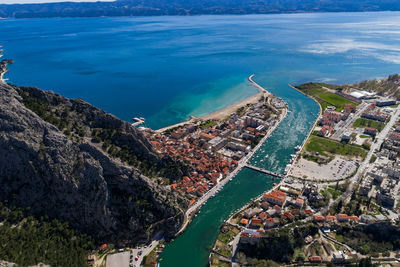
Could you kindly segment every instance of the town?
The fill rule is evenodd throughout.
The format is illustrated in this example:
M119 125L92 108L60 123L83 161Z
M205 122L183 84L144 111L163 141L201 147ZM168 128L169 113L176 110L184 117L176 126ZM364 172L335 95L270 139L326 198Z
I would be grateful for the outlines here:
M375 263L384 262L397 263L400 256L397 252L400 248L394 240L400 237L400 230L396 228L399 221L400 201L400 165L398 159L400 144L400 130L399 109L396 99L350 86L342 87L310 83L293 88L313 98L320 106L320 114L309 136L287 167L286 176L270 190L264 193L233 214L222 226L209 258L210 266L235 266L265 264L269 261L269 266L291 264L347 264L370 261ZM287 247L283 246L278 242L287 242ZM267 251L280 251L280 253L272 253Z
M285 112L286 105L282 100L271 95L270 97L261 96L258 101L239 108L236 112L223 119L211 119L207 120L195 119L193 123L172 128L161 133L147 128L142 129L145 135L157 152L182 161L193 169L188 176L183 176L178 182L169 184L170 188L182 194L191 199L190 204L191 206L211 188L227 178L232 171L243 166L243 165L256 149L255 148L268 133L272 129L280 122Z
M157 130L144 127L138 127L158 154L182 162L189 167L189 174L178 178L175 182L165 178L160 182L172 191L182 195L188 200L188 207L185 213L185 220L177 235L184 231L187 226L194 218L203 204L221 190L226 183L233 179L236 174L244 167L255 168L247 163L251 157L285 117L288 111L287 104L281 99L271 94L252 80L253 75L248 78L250 85L258 89L258 94L226 108L201 118L191 117L189 121ZM91 258L89 263L93 266L98 266L105 263L107 267L133 266L155 266L164 247L164 241L161 236L160 240L154 241L149 246L123 249L119 251L105 243L100 250L102 255L109 255L100 259ZM132 126L136 127L144 122L144 118L135 118ZM265 169L260 172L269 172Z

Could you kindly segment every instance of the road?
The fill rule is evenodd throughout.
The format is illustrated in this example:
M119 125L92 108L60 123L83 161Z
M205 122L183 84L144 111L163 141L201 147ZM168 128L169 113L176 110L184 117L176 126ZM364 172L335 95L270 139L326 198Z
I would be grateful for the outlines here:
M335 132L331 137L331 138L340 140L342 136L353 124L357 118L361 118L360 117L365 110L367 109L370 104L368 103L362 103L354 114L350 114L348 119L345 121L340 121L335 127Z
M372 143L369 151L366 157L359 167L356 174L351 178L350 183L348 187L344 193L327 207L321 210L320 214L326 214L329 210L329 208L332 204L337 203L341 200L345 203L350 196L351 196L353 192L353 188L355 184L359 184L362 177L366 169L370 164L370 160L375 150L379 149L383 142L387 137L390 131L399 117L400 106L398 106L392 115L390 120L385 127L375 138L375 142Z
M287 108L284 113L283 111L278 122L269 130L267 134L251 152L241 159L238 163L238 167L232 172L224 179L220 181L220 182L201 197L185 212L185 218L184 223L181 228L177 234L178 235L183 231L184 231L188 224L189 220L190 214L194 215L193 213L204 204L210 198L214 195L218 193L230 180L234 178L241 169L246 166L248 161L261 146L269 137L276 128L282 121L286 117L287 113Z

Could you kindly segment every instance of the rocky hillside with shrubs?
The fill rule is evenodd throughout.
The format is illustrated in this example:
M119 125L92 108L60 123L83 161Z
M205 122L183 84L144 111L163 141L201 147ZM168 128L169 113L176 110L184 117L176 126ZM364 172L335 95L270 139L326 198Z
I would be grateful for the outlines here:
M186 166L163 155L158 155L140 132L129 124L79 99L71 100L54 93L30 87L19 87L0 83L0 201L12 206L28 208L33 215L44 215L69 223L72 227L90 235L100 242L112 242L118 245L135 244L148 241L154 234L160 231L172 236L179 228L184 218L183 211L188 202L169 190L164 184L187 172Z
M393 97L397 99L398 101L400 98L400 75L398 74L393 74L395 75L391 75L386 78L372 80L368 80L356 83L351 86L359 89L377 93L380 95L384 96Z

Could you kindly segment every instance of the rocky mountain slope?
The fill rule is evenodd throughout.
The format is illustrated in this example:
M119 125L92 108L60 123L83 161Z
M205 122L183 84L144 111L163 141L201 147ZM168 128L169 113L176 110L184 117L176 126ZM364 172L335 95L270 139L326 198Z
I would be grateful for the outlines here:
M377 93L380 95L384 96L393 97L397 99L398 101L400 98L400 75L398 74L393 74L395 75L391 75L386 78L377 79L373 80L368 80L356 83L351 85L351 87L357 88L359 89Z
M69 222L71 226L90 234L102 242L113 242L121 245L147 241L153 235L161 229L167 236L175 233L183 221L183 210L187 202L158 183L164 181L159 176L172 178L186 171L182 164L156 154L141 133L127 123L90 105L82 100L70 100L54 93L30 87L18 87L0 83L0 201L23 207L29 207L32 213L45 215ZM146 171L152 178L142 174Z

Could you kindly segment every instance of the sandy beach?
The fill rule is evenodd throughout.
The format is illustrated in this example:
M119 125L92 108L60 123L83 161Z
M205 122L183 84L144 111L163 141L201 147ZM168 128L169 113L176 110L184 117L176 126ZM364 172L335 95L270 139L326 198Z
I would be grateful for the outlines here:
M252 86L256 87L258 89L258 93L245 99L228 106L222 109L215 111L203 116L199 117L199 118L203 120L216 119L222 119L228 116L233 113L238 109L249 104L253 103L257 103L260 98L261 97L265 95L270 95L271 94L255 82L254 82L252 78L256 75L252 74L254 75L249 76L248 79ZM156 132L162 132L168 129L184 125L185 124L192 122L195 117L193 116L189 120L172 125L158 129Z

